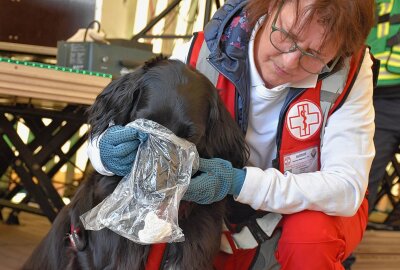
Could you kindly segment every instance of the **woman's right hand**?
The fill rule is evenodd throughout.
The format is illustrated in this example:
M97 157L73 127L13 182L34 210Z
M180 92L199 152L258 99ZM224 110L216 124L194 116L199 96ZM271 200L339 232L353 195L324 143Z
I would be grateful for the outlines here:
M101 161L106 168L106 169L119 176L125 176L131 171L136 155L140 143L146 141L148 137L147 134L128 126L115 125L110 127L109 127L101 137L99 141L99 148Z

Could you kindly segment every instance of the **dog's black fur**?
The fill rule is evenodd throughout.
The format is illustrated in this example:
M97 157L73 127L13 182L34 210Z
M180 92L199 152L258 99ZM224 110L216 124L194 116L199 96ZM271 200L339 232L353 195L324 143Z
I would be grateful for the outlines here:
M218 157L229 160L235 167L242 167L248 158L243 135L223 105L214 86L201 74L178 61L164 59L160 57L147 63L137 70L110 83L98 97L95 102L89 109L89 122L93 137L105 131L111 121L120 125L124 125L138 118L150 119L168 128L178 136L195 143L200 156L204 158ZM117 176L103 176L96 173L82 183L72 200L58 215L50 231L24 265L23 269L53 270L70 269L144 269L150 246L136 244L107 229L96 231L85 231L79 217L99 203L114 190L121 178ZM194 203L181 202L179 224L185 235L185 242L169 244L168 255L164 269L212 269L212 261L219 249L222 220L226 213L225 200L209 205L198 205ZM79 229L75 250L66 237L72 226Z

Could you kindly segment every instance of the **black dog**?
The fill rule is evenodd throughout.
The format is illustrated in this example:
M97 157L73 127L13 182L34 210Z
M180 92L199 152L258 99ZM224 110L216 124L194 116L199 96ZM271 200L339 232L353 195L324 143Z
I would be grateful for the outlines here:
M194 143L201 157L205 158L218 157L229 160L235 167L242 167L248 157L243 135L223 105L214 86L201 74L178 61L157 58L133 72L110 83L98 97L89 110L89 123L91 127L91 134L95 136L105 131L111 121L120 125L124 125L138 118L150 119L166 127L177 135ZM116 176L111 177L94 174L83 182L72 200L58 215L49 233L42 241L24 265L23 269L53 270L68 269L145 269L150 246L136 244L107 229L96 231L85 231L79 216L94 207L114 190L121 178ZM194 203L180 202L179 226L183 229L186 241L168 244L163 269L212 269L212 262L219 249L222 221L226 214L226 200L208 205L198 205ZM71 244L70 237L74 240L75 246Z

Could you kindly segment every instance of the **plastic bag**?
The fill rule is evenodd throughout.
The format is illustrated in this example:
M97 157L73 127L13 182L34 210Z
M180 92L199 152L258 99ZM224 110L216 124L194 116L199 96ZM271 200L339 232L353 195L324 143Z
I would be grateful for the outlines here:
M199 164L199 157L195 145L175 135L170 131L157 123L143 119L139 119L127 125L148 133L148 139L139 146L136 158L130 173L122 179L112 194L91 210L87 212L80 217L86 230L99 230L106 227L118 234L140 244L146 244L184 241L184 236L178 224L178 210L180 201L189 184L191 176L197 171Z

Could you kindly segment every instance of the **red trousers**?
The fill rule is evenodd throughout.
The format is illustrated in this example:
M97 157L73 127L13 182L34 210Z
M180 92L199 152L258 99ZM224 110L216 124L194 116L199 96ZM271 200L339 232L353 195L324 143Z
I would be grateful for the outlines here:
M355 216L349 217L345 217L329 216L323 213L314 211L303 211L295 214L285 215L282 221L282 233L275 256L281 266L281 270L340 270L344 269L341 262L350 255L361 241L367 225L368 217L368 202L365 198Z
M304 211L297 213L284 216L280 224L282 231L275 254L277 260L281 266L280 270L343 270L342 261L350 255L361 241L367 225L368 217L368 202L365 198L355 216L347 217L330 216L321 212L313 211ZM220 270L248 270L257 254L256 249L234 249L234 254L229 254L222 252L218 255L214 263L215 269Z

